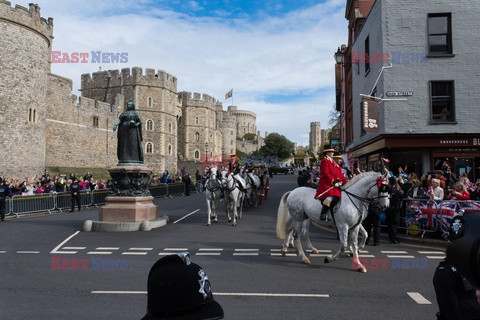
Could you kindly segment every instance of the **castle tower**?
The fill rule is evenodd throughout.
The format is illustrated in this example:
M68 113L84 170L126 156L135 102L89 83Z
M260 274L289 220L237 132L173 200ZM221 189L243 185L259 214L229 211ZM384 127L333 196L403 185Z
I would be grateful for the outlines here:
M13 9L8 1L0 0L0 28L1 32L0 43L0 79L1 87L0 94L0 126L2 131L8 134L8 138L0 140L0 151L4 165L0 166L0 175L30 176L43 173L45 166L46 99L48 82L46 77L50 71L50 60L53 37L53 18L45 19L40 17L40 8L34 4L30 4L28 9L18 5Z
M314 152L318 152L319 148L320 147L322 143L320 122L311 122L310 124L309 145L309 150L313 151Z

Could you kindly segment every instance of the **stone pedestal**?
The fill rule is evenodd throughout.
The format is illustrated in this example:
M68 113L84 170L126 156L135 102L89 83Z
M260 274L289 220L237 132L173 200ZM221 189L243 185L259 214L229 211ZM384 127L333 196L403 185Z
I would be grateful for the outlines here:
M129 222L138 222L157 219L157 206L153 202L153 196L129 196L110 196L106 198L107 204L99 209L99 221L106 221Z

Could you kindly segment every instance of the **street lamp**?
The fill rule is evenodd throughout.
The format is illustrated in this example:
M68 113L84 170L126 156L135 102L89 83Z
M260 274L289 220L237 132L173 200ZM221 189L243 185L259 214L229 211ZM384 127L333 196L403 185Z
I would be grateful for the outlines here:
M344 60L344 54L339 46L338 48L334 55L335 60L337 64L342 64L343 66Z

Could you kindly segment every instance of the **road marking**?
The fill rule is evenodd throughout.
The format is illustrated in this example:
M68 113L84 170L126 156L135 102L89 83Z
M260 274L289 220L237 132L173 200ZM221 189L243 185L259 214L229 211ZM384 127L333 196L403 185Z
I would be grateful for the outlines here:
M122 252L122 255L146 255L149 253L147 252Z
M413 259L416 257L409 255L387 255L388 258L402 258L409 259Z
M118 250L121 248L117 247L98 247L94 250Z
M181 221L191 215L199 211L201 209L198 209L194 211L175 221L172 223L175 224L180 221Z
M70 250L82 250L87 248L85 247L64 247L61 249Z
M431 302L424 297L419 293L415 292L407 292L408 295L418 304L431 304Z
M212 293L217 296L236 296L267 297L290 297L313 298L328 298L331 296L328 294L295 294L273 293L237 293L217 292ZM148 291L91 291L92 294L141 294L146 295Z
M0 251L0 254L6 253L6 251Z
M257 252L243 252L235 253L234 251L233 256L257 256L260 254Z
M292 257L296 257L298 255L295 253L285 253L284 256ZM271 253L271 256L282 256L282 254L280 253Z
M198 251L223 251L223 249L221 248L199 248Z
M257 252L260 250L258 249L234 249L235 252Z
M218 256L222 254L219 252L198 252L194 255L203 256Z
M446 256L426 256L427 259L436 259L441 260L446 258Z
M279 252L283 249L270 249L271 252Z
M112 254L111 250L110 252L106 251L91 251L86 254L94 254L103 255L107 255Z
M418 253L423 254L440 254L444 255L445 253L446 252L438 251L418 251Z
M318 253L330 253L333 251L331 250L317 250ZM312 252L312 250L307 250L307 252Z
M374 255L366 254L359 254L358 257L363 258L372 258L376 257Z
M407 254L407 252L405 251L381 251L381 253L388 254Z
M18 251L15 253L22 254L37 254L41 252L39 251Z
M325 253L321 254L310 254L310 257L330 257L331 259L332 255L333 254L328 254Z
M70 254L74 254L78 252L74 251L58 251L60 248L72 238L77 235L81 231L76 231L75 233L68 237L63 241L56 247L50 252L52 254L59 253Z
M188 248L165 248L164 251L177 251L179 252L188 251Z
M153 250L153 248L129 248L129 250L139 250L139 251L143 250L148 251Z

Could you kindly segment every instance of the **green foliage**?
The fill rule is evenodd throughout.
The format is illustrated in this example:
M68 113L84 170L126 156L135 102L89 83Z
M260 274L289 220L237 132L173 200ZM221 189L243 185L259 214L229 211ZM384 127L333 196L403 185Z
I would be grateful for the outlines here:
M289 140L284 136L277 133L271 133L264 139L265 145L259 149L262 156L278 156L279 161L289 158L294 152L294 143Z
M252 133L246 133L243 137L243 139L251 141L256 140L256 134Z

